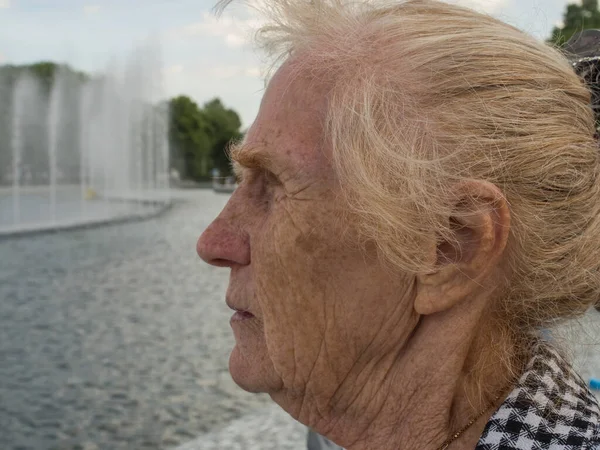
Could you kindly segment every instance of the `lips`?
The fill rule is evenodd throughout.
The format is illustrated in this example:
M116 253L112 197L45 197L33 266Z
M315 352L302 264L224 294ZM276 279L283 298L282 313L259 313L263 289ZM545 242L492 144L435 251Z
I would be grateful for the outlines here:
M233 317L234 320L245 320L254 318L254 315L246 311L236 311L236 312Z
M255 316L253 314L246 310L239 309L234 307L235 308L232 308L235 312L231 318L230 322L233 324L234 323L239 322L243 322L252 319L254 319Z
M254 316L248 309L235 305L231 300L227 298L226 301L227 306L231 309L235 311L236 313L235 315L239 317L240 318L253 318Z

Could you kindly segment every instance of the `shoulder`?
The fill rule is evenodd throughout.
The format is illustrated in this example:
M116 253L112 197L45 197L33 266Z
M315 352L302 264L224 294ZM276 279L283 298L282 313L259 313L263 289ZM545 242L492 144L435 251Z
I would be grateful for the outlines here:
M478 444L476 450L551 450L600 449L600 409L597 400L587 387L585 383L558 351L546 344L540 344L537 348L516 386L498 410L493 414L485 428Z
M307 446L307 450L343 450L343 448L338 446L327 439L311 430L310 429L308 433Z

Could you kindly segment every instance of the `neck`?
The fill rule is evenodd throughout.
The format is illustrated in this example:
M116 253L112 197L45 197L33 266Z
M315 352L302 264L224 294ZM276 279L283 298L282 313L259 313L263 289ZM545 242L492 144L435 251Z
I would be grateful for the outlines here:
M307 425L348 450L392 450L417 448L425 450L435 450L482 412L487 411L456 439L448 448L465 449L475 447L490 416L501 401L498 397L509 392L511 378L497 375L509 373L505 362L501 357L491 362L488 357L483 365L480 357L488 350L489 334L482 334L482 330L491 330L491 326L474 326L482 323L483 309L478 310L472 304L443 313L420 317L410 337L398 352L388 354L380 360L362 367L346 379L334 397L327 402L328 407L319 409L322 418ZM503 349L511 348L510 343L504 342Z

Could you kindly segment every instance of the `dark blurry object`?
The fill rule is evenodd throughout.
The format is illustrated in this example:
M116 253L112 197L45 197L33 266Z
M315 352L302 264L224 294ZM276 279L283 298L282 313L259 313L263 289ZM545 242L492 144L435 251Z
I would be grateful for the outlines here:
M590 89L592 94L592 104L596 117L596 129L600 124L600 30L594 29L588 29L576 34L567 42L563 48L573 65L577 73L583 78ZM593 306L600 313L600 301Z
M578 60L584 58L597 58L600 54L600 30L592 29L587 29L573 35L563 48L569 55L573 55L573 59Z
M600 28L600 11L598 7L598 0L583 0L576 3L571 0L565 7L560 25L554 27L550 38L549 42L561 47L571 39L573 35L578 34L583 28L592 29L596 29Z
M575 70L585 81L592 93L592 107L595 113L596 119L596 127L600 126L600 30L594 29L587 29L573 35L563 48L571 62Z

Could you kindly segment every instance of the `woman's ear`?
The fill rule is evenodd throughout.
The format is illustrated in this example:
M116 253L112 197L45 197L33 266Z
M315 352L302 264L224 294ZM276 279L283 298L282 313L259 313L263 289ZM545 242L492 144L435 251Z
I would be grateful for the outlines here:
M415 311L420 314L430 314L446 310L484 288L487 288L486 283L499 265L506 247L510 228L510 212L508 204L502 192L494 185L488 182L475 180L461 183L455 187L452 193L453 202L452 215L447 218L451 231L451 238L439 240L436 247L436 260L434 269L428 273L417 275L417 295L415 301Z

